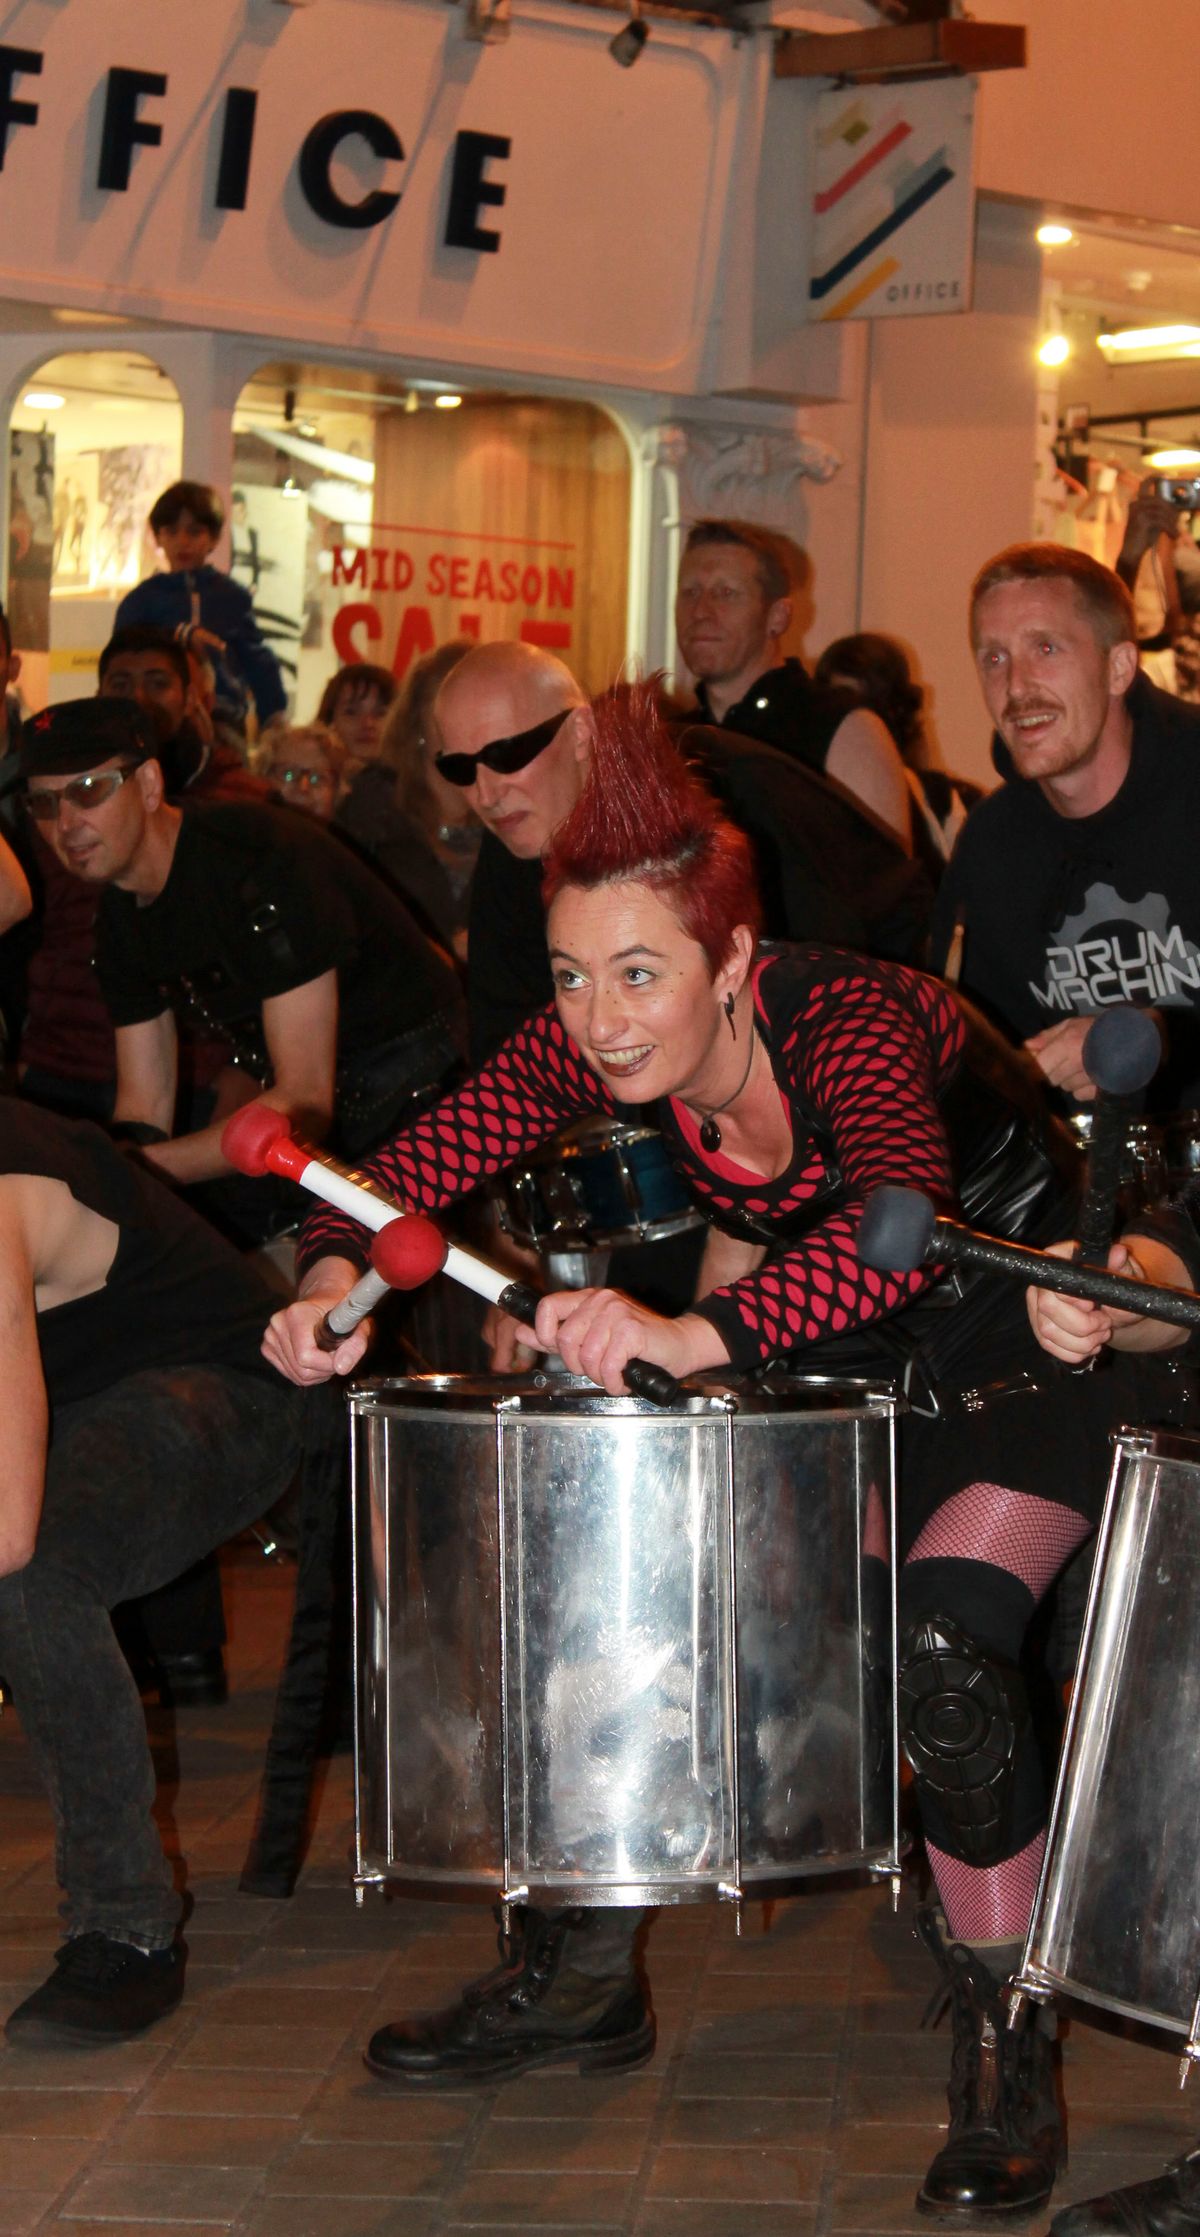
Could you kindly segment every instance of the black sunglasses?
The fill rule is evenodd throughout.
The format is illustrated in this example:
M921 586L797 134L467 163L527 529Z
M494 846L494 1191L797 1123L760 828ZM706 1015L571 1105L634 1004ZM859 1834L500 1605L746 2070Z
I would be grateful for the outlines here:
M435 757L435 768L445 780L458 787L469 787L475 782L480 764L499 775L516 774L547 748L575 708L568 707L539 724L512 736L491 741L475 753L450 753Z

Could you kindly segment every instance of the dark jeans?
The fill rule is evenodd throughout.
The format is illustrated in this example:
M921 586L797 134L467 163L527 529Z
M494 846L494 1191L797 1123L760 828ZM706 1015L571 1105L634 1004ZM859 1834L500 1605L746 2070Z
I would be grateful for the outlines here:
M303 1394L291 1385L219 1366L141 1371L96 1396L57 1409L35 1556L24 1569L0 1579L0 1662L54 1811L64 1918L69 1934L95 1930L154 1949L170 1945L182 1910L152 1817L155 1779L140 1696L114 1635L109 1611L116 1603L156 1589L260 1515L287 1486L301 1455Z

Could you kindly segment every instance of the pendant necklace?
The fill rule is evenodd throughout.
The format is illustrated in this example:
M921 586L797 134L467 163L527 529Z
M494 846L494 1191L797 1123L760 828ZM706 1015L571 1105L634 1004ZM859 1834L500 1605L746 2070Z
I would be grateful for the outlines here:
M755 1049L755 1036L752 1031L746 1067L739 1085L722 1103L702 1116L699 1127L698 1136L701 1148L708 1154L713 1154L720 1148L722 1139L721 1131L716 1122L719 1115L725 1111L740 1097L748 1082L754 1059Z

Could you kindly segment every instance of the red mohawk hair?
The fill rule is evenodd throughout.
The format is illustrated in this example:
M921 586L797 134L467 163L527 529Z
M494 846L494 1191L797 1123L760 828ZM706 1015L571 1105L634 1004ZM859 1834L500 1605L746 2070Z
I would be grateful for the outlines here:
M685 932L703 948L712 974L727 958L734 928L745 923L758 935L762 914L751 847L744 833L727 820L715 798L685 764L663 719L655 678L609 691L593 707L594 730L588 779L575 808L552 839L546 855L542 894L547 909L564 886L591 888L614 882L640 882L650 887L679 920Z

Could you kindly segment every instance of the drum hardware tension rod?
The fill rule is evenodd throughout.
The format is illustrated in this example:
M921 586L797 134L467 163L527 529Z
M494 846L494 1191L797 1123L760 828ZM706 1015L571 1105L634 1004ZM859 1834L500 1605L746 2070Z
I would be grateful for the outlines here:
M227 1123L222 1136L222 1153L234 1168L256 1178L272 1171L299 1184L376 1233L371 1267L324 1319L316 1338L322 1349L333 1350L391 1287L416 1288L440 1271L525 1323L533 1320L541 1297L529 1285L517 1282L477 1253L447 1242L430 1220L372 1192L326 1156L292 1135L287 1113L259 1101L242 1107ZM622 1370L628 1391L661 1406L680 1405L684 1394L676 1378L657 1364L633 1357Z

